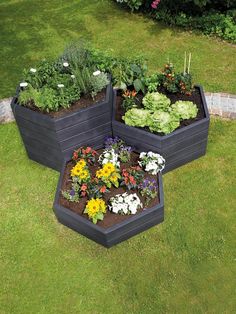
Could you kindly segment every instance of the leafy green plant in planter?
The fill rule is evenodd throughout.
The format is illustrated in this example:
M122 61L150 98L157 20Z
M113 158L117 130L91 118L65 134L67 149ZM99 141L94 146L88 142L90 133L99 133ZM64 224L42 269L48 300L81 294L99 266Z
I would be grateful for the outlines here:
M198 110L196 105L189 101L178 101L172 105L169 99L164 95L157 92L152 93L147 93L143 100L144 108L134 108L127 111L123 117L124 123L130 126L143 127L148 127L151 132L154 132L168 134L172 132L180 126L180 121L185 119L196 118Z
M57 111L61 108L69 108L73 102L78 101L82 95L86 95L90 94L93 98L104 88L108 85L109 81L106 73L98 71L94 72L87 66L76 65L74 60L71 65L69 62L64 62L60 59L55 61L42 61L36 70L32 68L28 71L24 70L24 82L20 84L22 88L19 95L19 103L22 105L32 107L33 105L41 111L51 112L52 111Z
M196 105L189 101L178 101L174 104L173 104L171 108L173 113L175 113L181 119L186 119L195 118L197 115L198 110Z
M160 110L158 109L164 110L168 110L169 107L171 102L170 103L170 99L165 95L158 92L154 92L150 93L147 93L143 99L143 105L145 109L153 111Z
M132 126L140 127L144 127L148 125L148 120L150 117L150 111L142 109L134 108L129 110L128 110L123 117L123 119L127 125Z
M176 73L174 69L174 67L172 63L167 63L164 68L163 72L159 75L159 79L160 85L161 86L171 93L180 93L190 95L192 90L192 77L190 73L189 74L190 69L188 67L188 72L186 72L186 60L185 58L185 63L184 72L182 73ZM189 66L190 68L190 63Z
M136 102L136 98L137 92L135 90L131 91L127 90L122 94L124 95L122 95L124 99L122 103L122 106L125 111L125 112L130 109L136 107L137 107Z
M159 111L155 111L151 116L150 114L150 118L148 121L148 126L151 132L157 132L161 133L168 134L172 132L177 128L178 128L180 124L180 120L178 115L177 115L173 112L168 112L157 110Z

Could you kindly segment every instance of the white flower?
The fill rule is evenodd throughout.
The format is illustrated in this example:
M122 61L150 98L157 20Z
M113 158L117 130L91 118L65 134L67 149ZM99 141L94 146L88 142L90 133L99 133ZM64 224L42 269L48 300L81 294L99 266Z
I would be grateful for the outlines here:
M94 74L92 75L97 76L101 74L101 71L98 70L92 73Z
M64 84L59 84L57 85L59 88L63 88L64 86Z
M71 77L73 80L75 77L75 75L72 74Z
M140 156L140 160L141 159L146 156L146 153L145 152L141 152L139 158Z
M116 195L110 199L110 204L108 207L111 212L116 213L125 214L123 215L132 214L136 214L138 209L141 208L143 208L143 206L137 194L136 193L127 195L129 194L126 191L125 193Z
M68 62L64 62L63 65L64 67L68 67L69 65L69 63Z
M20 85L20 87L27 87L28 85L28 83L26 82L21 82Z
M34 68L30 68L30 72L35 73L38 71Z

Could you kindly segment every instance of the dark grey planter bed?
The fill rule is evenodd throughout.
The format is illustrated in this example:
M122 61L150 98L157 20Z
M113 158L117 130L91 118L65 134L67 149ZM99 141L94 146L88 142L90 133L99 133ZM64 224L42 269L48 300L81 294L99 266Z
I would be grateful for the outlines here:
M102 245L108 248L123 241L128 239L133 236L151 227L160 223L164 220L164 200L162 180L162 176L160 173L158 177L159 195L160 203L154 207L144 210L141 212L134 215L130 215L130 217L124 221L116 224L111 227L103 228L99 226L94 224L84 217L74 212L69 209L64 207L59 204L59 200L63 178L64 172L66 165L66 163L61 172L60 178L58 183L57 190L54 202L54 211L57 218L59 222L73 230Z
M11 104L12 110L29 158L46 166L54 169L60 171L63 165L64 161L70 159L73 151L78 147L83 146L91 146L95 149L103 147L104 137L112 134L111 124L112 102L113 91L110 83L106 89L106 93L105 100L90 107L69 113L64 116L56 118L29 109L18 104L18 98L14 97Z
M189 125L179 129L167 135L161 136L154 134L145 130L129 126L115 119L116 105L116 90L114 90L113 105L113 114L112 123L113 135L121 138L128 144L133 146L137 152L146 151L151 151L160 153L166 160L166 166L164 172L165 173L200 157L205 155L207 146L209 123L210 119L203 90L201 86L194 86L199 90L203 106L204 114L205 117L198 121L196 121Z

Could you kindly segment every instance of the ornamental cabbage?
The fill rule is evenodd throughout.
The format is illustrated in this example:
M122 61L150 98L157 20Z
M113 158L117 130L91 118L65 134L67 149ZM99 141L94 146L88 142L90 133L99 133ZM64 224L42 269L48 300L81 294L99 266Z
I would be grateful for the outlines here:
M147 122L149 122L149 125L148 125L151 132L157 132L161 133L168 134L175 130L175 129L179 127L180 123L180 120L178 116L171 112L157 111L152 115L151 114L151 119Z
M165 110L167 111L169 107L171 102L169 98L165 95L157 92L152 92L154 93L147 93L143 99L142 103L143 101L144 108L153 111L160 110Z
M144 127L148 125L148 122L147 122L150 118L150 113L148 110L133 108L129 110L128 110L122 118L125 122L125 124L129 125L130 126Z
M187 119L194 118L197 116L198 110L197 106L192 102L190 101L180 101L182 100L178 101L174 104L173 104L171 108L172 108L172 112L179 116L180 119Z

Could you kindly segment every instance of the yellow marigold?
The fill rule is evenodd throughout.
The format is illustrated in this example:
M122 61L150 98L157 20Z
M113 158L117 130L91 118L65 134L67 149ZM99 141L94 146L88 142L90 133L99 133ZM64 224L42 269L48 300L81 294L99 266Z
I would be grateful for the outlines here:
M92 199L88 201L85 210L85 212L88 214L89 218L94 218L97 214L101 213L105 213L106 211L106 205L104 201L105 200L100 199L96 199L92 198Z

